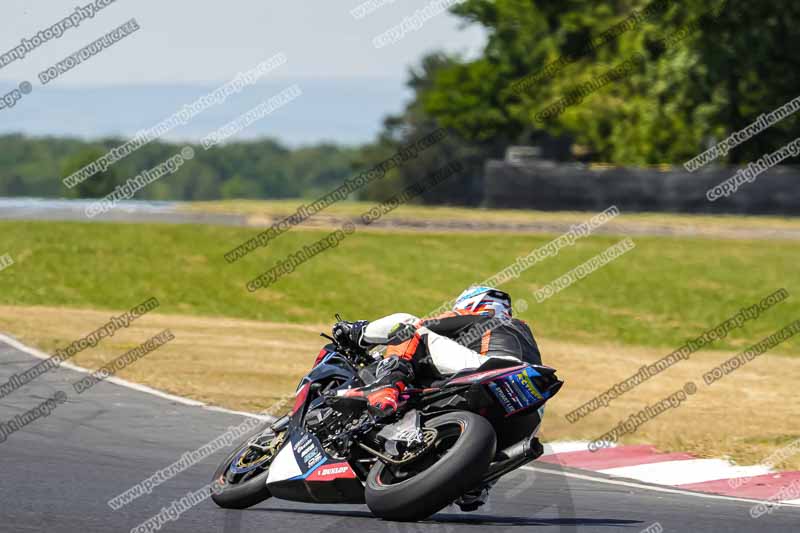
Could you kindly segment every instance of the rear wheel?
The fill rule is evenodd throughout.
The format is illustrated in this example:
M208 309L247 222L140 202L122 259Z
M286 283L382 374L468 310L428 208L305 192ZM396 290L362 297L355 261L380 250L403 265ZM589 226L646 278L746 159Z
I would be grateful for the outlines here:
M379 461L371 469L367 479L365 495L367 505L374 514L382 518L401 521L413 521L427 518L451 503L467 491L477 486L488 468L495 453L496 435L490 423L484 418L471 412L459 411L439 416L426 421L423 428L434 428L437 433L431 450L408 465L388 465Z
M269 466L283 443L286 432L275 434L267 429L244 442L231 453L219 466L214 474L213 480L221 483L221 490L212 494L213 501L221 507L232 509L244 509L272 497L265 483L269 473Z

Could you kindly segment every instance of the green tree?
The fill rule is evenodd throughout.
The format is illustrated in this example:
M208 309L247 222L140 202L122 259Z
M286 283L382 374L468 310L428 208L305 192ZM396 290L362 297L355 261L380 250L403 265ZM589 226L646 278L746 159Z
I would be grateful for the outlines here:
M454 12L469 23L479 24L487 30L488 40L481 57L470 61L457 61L438 70L433 86L420 97L423 109L441 124L459 131L465 139L512 138L535 141L545 135L568 135L589 149L593 159L624 164L679 163L705 149L708 144L744 127L760 115L798 96L798 62L789 51L800 45L800 5L773 0L751 3L690 0L680 3L662 3L654 15L598 47L588 47L588 43L619 23L650 6L651 2L628 0L609 2L534 0L468 0L454 8ZM600 88L554 118L544 121L536 119L543 109L634 56L645 59L627 75ZM729 162L746 161L782 145L797 134L797 119L788 119L730 153ZM530 81L536 73L566 57L566 62L555 74ZM662 40L674 37L698 21L705 23L665 49ZM518 82L530 82L520 92Z
M264 193L256 180L243 178L241 175L235 175L234 177L224 182L221 188L221 197L224 199L235 199L239 198L252 199L256 199L262 197Z
M83 181L71 189L64 187L67 196L75 198L101 198L112 192L116 187L125 181L121 178L116 167L112 165L105 170ZM63 176L69 176L95 161L105 154L102 150L95 148L85 148L73 156L69 157L65 162L62 173Z
M366 169L386 158L405 145L411 143L436 130L442 128L447 131L447 136L436 144L421 152L417 158L404 162L400 167L389 172L386 177L372 184L361 196L366 199L385 200L410 185L420 181L436 170L456 161L462 164L463 170L428 191L415 201L424 203L468 205L480 204L483 194L483 167L486 159L501 156L510 138L501 134L476 138L465 138L460 128L451 126L426 108L427 98L438 98L442 93L431 94L440 73L459 66L459 59L435 52L424 57L418 67L411 69L407 84L415 96L400 115L386 117L384 128L377 141L363 151L361 167Z

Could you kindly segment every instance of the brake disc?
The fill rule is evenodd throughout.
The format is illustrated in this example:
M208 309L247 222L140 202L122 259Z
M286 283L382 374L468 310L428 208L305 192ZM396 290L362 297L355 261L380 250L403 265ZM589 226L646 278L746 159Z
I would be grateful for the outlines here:
M252 459L247 459L253 456L248 453L242 454L237 462L236 467L243 469L249 468L272 459L276 451L282 444L286 436L286 432L280 433L265 446L257 442L260 436L248 443L248 447L261 451L262 455L257 455Z

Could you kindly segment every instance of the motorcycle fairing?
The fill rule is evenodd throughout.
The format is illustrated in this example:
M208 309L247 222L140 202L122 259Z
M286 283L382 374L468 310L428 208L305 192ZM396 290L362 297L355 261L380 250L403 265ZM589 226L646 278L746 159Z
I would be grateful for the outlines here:
M289 437L277 454L270 467L266 483L270 484L275 482L289 480L304 479L318 467L327 461L328 457L318 440L311 434L301 430L290 431Z
M306 478L309 481L331 481L335 479L357 479L357 476L350 466L347 462L342 461L342 462L331 463L327 462L316 467L314 469Z
M502 407L506 417L539 408L559 390L561 383L553 377L554 370L546 366L525 364L515 364L500 360L494 361L490 360L479 368L468 371L464 371L455 376L446 383L445 387L469 384L480 384L488 388L492 395Z
M482 383L487 384L506 412L506 417L525 411L529 411L540 407L560 389L561 383L548 381L538 369L547 367L525 366L521 368L515 368L510 372L483 380ZM540 391L540 384L547 384L546 388Z
M272 495L279 498L314 503L364 503L364 486L348 463L330 456L325 450L315 435L305 430L304 421L307 413L321 401L321 397L309 401L309 393L316 383L335 377L342 381L349 383L355 379L354 372L335 364L343 359L341 355L333 351L329 351L325 354L321 354L313 370L303 379L298 387L298 400L292 413L288 429L288 437L270 466L266 482Z
M491 369L483 371L480 368L461 372L448 381L446 385L456 385L483 382L490 379L504 374L510 372L520 370L529 366L525 364L521 364L510 367L507 366L496 369Z
M305 476L315 468L327 460L327 455L316 437L309 433L305 432L296 432L291 435L292 447L296 462Z
M276 455L270 466L267 481L267 486L275 482L294 478L303 474L293 452L291 445L287 442Z
M266 483L273 496L280 498L311 503L364 503L364 486L348 463L330 457L322 448L313 435L307 433L292 435L291 439L284 444L270 467Z

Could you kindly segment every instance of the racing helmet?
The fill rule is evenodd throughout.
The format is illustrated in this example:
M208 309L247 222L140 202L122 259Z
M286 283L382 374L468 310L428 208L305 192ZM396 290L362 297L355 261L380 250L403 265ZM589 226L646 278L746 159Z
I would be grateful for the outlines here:
M494 288L486 286L471 286L460 294L456 299L453 307L453 311L468 311L474 313L482 313L489 314L490 311L494 311L494 316L512 316L511 298L509 294Z

